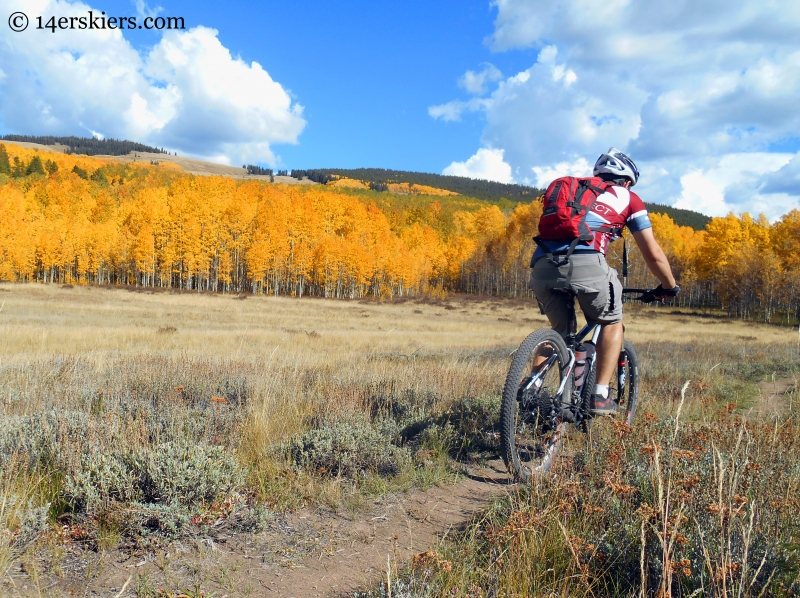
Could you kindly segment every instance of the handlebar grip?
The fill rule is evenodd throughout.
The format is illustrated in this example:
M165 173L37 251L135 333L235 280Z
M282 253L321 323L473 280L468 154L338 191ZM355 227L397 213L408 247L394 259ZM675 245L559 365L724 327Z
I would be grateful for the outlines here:
M655 296L652 290L648 290L638 297L636 299L645 303L652 303L657 301L663 304L663 300Z

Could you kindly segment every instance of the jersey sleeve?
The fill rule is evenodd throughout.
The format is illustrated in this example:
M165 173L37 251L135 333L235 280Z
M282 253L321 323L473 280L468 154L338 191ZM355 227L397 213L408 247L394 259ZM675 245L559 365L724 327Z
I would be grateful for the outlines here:
M637 194L630 192L630 213L625 222L626 225L631 232L637 232L652 227L652 226L645 204Z

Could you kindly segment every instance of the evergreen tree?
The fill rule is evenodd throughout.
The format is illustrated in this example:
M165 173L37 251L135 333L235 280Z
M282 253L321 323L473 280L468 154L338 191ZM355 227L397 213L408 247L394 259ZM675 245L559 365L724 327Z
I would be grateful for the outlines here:
M93 181L101 183L108 183L107 179L102 169L96 169L89 178Z
M44 166L40 157L37 155L32 158L32 159L25 171L25 175L39 174L44 175L45 173Z
M369 187L371 190L381 192L388 191L388 185L384 183L378 182L374 182L374 181L369 183Z
M6 148L4 144L0 144L0 174L11 175L11 168L8 154Z
M76 165L72 168L72 172L78 176L83 179L88 179L88 175L86 171Z
M55 162L51 160L47 160L45 164L45 168L48 174L51 175L55 174L58 170L58 166Z
M256 175L271 176L273 173L272 169L264 168L259 166L253 165L244 165L243 168L245 168L248 175Z
M24 176L24 165L16 155L13 159L13 165L11 170L11 174L13 178L19 178Z

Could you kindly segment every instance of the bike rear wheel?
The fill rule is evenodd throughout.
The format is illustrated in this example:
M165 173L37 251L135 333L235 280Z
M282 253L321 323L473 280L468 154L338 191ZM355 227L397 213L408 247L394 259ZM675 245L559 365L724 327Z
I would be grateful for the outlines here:
M521 482L529 481L532 476L548 471L560 449L566 432L566 422L562 420L559 406L555 404L569 361L569 353L561 336L551 329L541 329L529 335L515 353L504 386L501 413L501 445L504 461L514 479ZM569 396L571 389L567 380L563 389L563 396Z
M640 381L639 360L635 349L629 341L625 340L619 357L617 366L609 386L609 395L618 403L619 407L616 418L625 422L629 425L633 426L639 398L639 387ZM588 411L596 382L596 364L593 364L581 393L585 408Z
M624 341L623 348L615 375L612 381L611 391L616 393L616 399L620 406L620 416L628 425L633 426L635 416L638 405L640 377L638 356L632 344L628 341Z

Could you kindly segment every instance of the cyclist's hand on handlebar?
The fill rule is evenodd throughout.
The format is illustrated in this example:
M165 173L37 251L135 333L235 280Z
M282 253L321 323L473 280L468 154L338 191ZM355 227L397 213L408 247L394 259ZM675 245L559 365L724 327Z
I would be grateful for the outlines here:
M652 303L656 301L661 301L654 295L653 290L651 290L644 293L640 296L636 298L636 299L645 303Z
M667 298L671 298L677 296L681 290L680 286L676 284L673 288L669 289L664 289L660 283L657 288L652 291L655 296L661 299Z
M655 301L659 301L663 303L665 298L671 298L677 296L681 289L679 285L676 284L672 289L664 289L660 283L657 288L650 290L638 297L639 300L645 303L651 303Z

